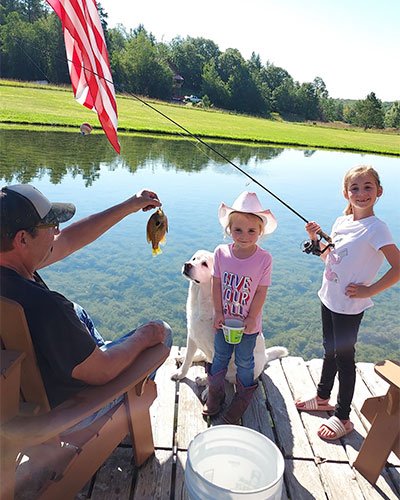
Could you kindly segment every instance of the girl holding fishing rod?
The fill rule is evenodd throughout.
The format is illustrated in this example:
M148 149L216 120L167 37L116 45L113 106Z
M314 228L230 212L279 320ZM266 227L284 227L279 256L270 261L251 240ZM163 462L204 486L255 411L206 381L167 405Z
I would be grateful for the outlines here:
M361 165L353 168L346 173L343 182L343 194L348 203L343 215L334 222L331 235L333 245L328 247L317 238L321 227L315 222L307 222L306 230L312 242L322 251L321 256L325 263L322 285L318 293L321 301L321 309L324 355L322 370L316 396L296 401L296 408L301 411L334 411L334 415L321 424L317 436L328 441L335 440L351 432L354 426L349 418L356 379L355 368L355 345L360 324L365 310L373 306L372 297L397 283L400 278L400 253L386 224L374 215L374 205L383 192L378 173L370 166ZM336 407L330 406L329 401L336 374L338 374L339 388ZM390 266L386 273L375 282L376 276L385 259Z

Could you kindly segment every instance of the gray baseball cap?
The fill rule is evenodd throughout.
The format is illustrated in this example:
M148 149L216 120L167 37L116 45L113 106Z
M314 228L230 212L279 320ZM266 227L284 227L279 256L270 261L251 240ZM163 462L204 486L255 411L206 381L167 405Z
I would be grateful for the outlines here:
M34 227L40 224L58 224L67 221L72 218L75 213L76 209L74 205L70 203L52 203L37 189L33 186L28 184L20 184L16 185L6 186L1 189L0 199L1 217L1 224L9 234L16 234L19 230Z

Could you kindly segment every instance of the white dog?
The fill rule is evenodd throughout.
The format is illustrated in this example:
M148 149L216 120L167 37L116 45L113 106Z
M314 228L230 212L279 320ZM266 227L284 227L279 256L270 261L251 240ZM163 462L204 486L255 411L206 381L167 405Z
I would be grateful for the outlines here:
M177 372L171 376L173 380L180 380L185 377L192 363L201 361L212 362L214 353L214 339L215 329L213 325L213 306L211 288L211 275L213 264L213 254L206 250L198 250L189 261L183 265L182 274L190 280L186 309L187 319L187 347L185 359L177 358L177 362L183 362ZM268 362L287 355L287 349L279 346L265 349L264 339L263 335L258 335L254 352L255 365L253 378L257 379ZM232 383L236 383L236 367L232 356L225 379Z

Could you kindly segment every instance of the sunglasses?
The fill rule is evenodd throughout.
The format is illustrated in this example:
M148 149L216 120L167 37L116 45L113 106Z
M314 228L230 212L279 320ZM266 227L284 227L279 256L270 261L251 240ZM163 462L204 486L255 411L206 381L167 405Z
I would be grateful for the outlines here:
M44 228L51 228L58 229L59 227L59 223L44 223L34 226L39 229Z

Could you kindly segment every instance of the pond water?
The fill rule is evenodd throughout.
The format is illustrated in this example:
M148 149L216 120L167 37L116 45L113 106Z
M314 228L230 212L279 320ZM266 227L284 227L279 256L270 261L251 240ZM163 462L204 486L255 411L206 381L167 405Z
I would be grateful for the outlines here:
M54 201L68 201L77 205L77 219L126 199L144 186L157 192L169 219L167 242L161 255L153 257L144 233L149 213L137 213L125 219L91 245L40 273L50 286L86 307L104 336L111 339L150 319L163 318L173 326L175 345L186 345L185 306L188 283L181 275L182 264L199 248L212 249L224 240L217 218L217 209L221 201L231 204L241 191L256 191L265 208L270 208L278 220L278 230L260 243L271 252L274 260L273 279L264 310L264 333L267 345L279 344L287 346L292 354L308 359L322 355L318 294L323 267L320 258L303 253L300 248L306 237L304 222L247 177L212 153L188 140L170 140L140 137L121 137L122 155L117 157L102 135L81 136L77 133L8 131L0 131L0 184L31 182ZM346 206L340 189L344 172L358 164L372 164L380 174L385 191L376 208L376 214L387 222L398 245L400 232L399 201L400 197L399 158L336 152L274 148L212 143L215 148L290 205L306 219L317 220L328 234L335 219ZM375 306L366 313L359 335L358 360L373 361L398 355L400 288L396 286L374 298Z

